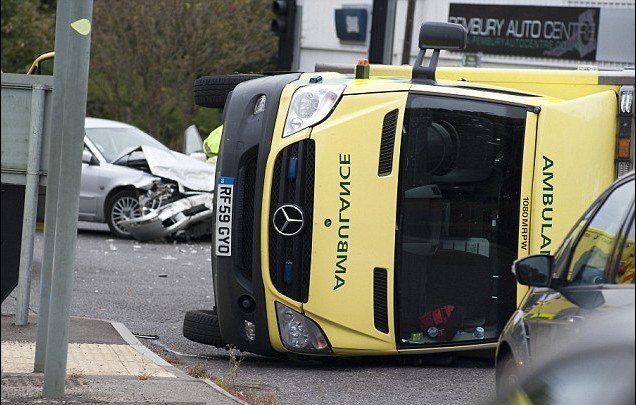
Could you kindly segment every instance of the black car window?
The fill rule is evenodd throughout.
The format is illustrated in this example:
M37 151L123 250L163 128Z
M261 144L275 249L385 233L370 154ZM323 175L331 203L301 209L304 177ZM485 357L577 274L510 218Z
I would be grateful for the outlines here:
M582 285L598 284L605 282L603 274L607 263L611 257L616 238L626 214L633 200L633 181L622 185L616 189L608 196L592 219L572 251L566 280L567 284Z
M635 227L634 218L632 215L629 226L622 248L618 256L618 261L613 274L613 282L617 284L634 284L635 258Z
M557 267L561 267L561 263L567 263L567 261L573 248L573 244L576 242L578 235L580 235L587 225L592 215L596 211L596 207L601 204L597 200L585 213L579 221L568 234L555 254L555 262Z

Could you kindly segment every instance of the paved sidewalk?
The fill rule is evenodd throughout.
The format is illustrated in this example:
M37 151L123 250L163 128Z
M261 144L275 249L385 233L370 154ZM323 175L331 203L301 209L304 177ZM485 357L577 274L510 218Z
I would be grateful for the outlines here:
M173 366L147 348L121 323L85 318L71 317L64 397L55 400L42 398L44 373L33 373L37 327L37 317L30 318L28 326L15 326L15 316L2 314L1 335L2 386L1 393L2 404L39 404L60 403L69 404L110 403L209 404L228 405L245 404L222 389L208 379L196 379Z

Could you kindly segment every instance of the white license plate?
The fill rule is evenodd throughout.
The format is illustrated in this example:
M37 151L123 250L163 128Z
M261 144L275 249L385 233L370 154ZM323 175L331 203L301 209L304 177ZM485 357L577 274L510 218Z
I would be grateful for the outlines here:
M232 252L231 245L232 213L233 192L234 178L228 177L220 177L217 182L215 216L216 214L215 253L218 256L231 256Z

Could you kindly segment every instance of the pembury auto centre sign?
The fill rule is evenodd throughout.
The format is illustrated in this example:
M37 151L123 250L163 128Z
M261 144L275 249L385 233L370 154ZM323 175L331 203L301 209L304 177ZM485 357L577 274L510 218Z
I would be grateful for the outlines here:
M467 29L468 34L466 51L493 54L595 61L598 41L600 9L592 7L549 7L475 4L461 4L451 3L449 10L449 22L461 24Z

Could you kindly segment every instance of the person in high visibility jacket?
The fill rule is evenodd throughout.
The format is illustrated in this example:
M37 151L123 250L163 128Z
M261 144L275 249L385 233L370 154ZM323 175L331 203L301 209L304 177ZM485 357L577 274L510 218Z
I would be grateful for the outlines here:
M634 284L634 274L636 269L636 265L634 253L634 240L629 240L629 238L626 242L622 252L622 254L616 267L615 282L619 284Z
M207 138L203 142L203 150L206 156L208 161L212 163L215 162L218 154L223 130L223 125L220 125L209 134Z

